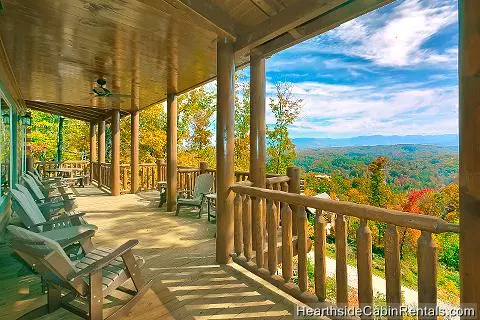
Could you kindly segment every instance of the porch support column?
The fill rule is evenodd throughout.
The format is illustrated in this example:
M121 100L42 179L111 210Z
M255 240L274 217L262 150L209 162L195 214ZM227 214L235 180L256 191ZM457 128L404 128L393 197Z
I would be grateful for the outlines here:
M92 181L94 175L93 174L93 163L97 161L97 143L96 138L97 140L96 134L97 126L95 122L90 122L90 181Z
M116 196L120 195L120 112L117 108L112 111L112 120L111 124L112 138L112 144L111 142L112 147L111 174L111 195Z
M250 58L250 137L250 178L256 188L257 187L265 188L266 180L266 155L265 150L266 140L265 136L266 132L265 115L265 59L261 57L252 54Z
M97 174L98 180L98 187L99 187L103 184L101 170L101 164L106 162L105 161L105 120L101 120L98 124L98 170Z
M140 111L136 110L131 112L131 193L135 194L138 190L139 180L139 120L139 112Z
M233 164L234 160L234 73L235 69L233 44L225 39L219 39L217 43L217 116L216 139L216 156L217 170L216 174L217 192L217 211L216 260L219 264L225 264L231 261L230 255L233 251L233 193L229 191L229 187L234 183L234 168Z
M460 194L460 296L461 303L473 303L480 307L480 275L478 271L480 267L480 238L478 234L480 227L480 101L480 40L480 1L470 0L460 0L459 5L460 39L459 62L459 87L460 91L459 112L459 130L460 150L459 159L460 165L459 172Z
M167 211L171 212L176 210L176 202L177 180L177 98L176 94L167 94Z

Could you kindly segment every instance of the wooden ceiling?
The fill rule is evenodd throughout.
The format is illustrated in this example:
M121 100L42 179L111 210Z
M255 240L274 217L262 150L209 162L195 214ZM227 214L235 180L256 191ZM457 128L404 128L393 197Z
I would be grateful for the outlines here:
M2 0L4 9L0 14L0 33L9 61L22 95L31 104L38 100L37 106L47 103L66 108L92 107L96 109L119 108L127 112L135 108L129 95L138 91L139 109L143 108L165 99L167 91L182 93L216 77L216 37L225 37L235 41L236 66L248 64L251 49L266 56L334 27L343 22L387 3L392 0L111 0ZM126 95L121 99L96 98L91 94L97 78L105 78L110 91ZM167 80L177 78L177 83Z

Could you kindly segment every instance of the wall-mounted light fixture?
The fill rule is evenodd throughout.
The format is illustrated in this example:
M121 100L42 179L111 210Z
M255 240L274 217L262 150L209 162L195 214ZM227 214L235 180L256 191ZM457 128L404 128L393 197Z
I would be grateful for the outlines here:
M30 112L26 112L22 117L21 115L21 120L23 125L26 126L31 126L32 122L31 112L30 114Z

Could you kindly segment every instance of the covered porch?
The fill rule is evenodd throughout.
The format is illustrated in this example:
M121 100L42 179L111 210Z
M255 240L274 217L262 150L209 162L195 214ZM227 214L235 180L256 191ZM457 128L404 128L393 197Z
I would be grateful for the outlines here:
M269 55L328 30L391 1L285 1L286 5L273 1L241 1L238 7L235 1L161 1L156 5L128 1L125 7L105 7L94 1L74 1L74 6L56 8L81 32L71 35L69 27L51 39L41 37L30 29L49 31L51 27L35 17L21 24L30 37L19 44L13 31L23 19L22 13L30 6L13 0L6 7L6 23L0 26L0 32L23 96L18 102L28 107L86 121L90 123L90 160L80 165L93 182L109 192L105 193L91 187L77 189L79 206L100 229L95 239L100 243L114 246L124 241L122 237L139 239L141 244L138 250L147 260L146 276L154 279L154 286L130 313L133 318L222 319L241 317L262 319L292 317L293 305L349 305L349 289L347 275L347 217L360 219L356 236L358 283L358 303L369 306L374 305L372 277L372 237L368 221L385 222L385 259L386 303L396 309L402 300L399 245L399 228L410 228L421 232L417 245L418 280L418 304L431 306L437 304L437 250L435 235L441 233L461 233L461 302L479 304L480 278L477 274L480 220L478 216L480 192L479 172L478 93L480 3L472 0L461 1L460 92L460 199L461 225L448 223L439 218L301 195L301 171L293 166L281 175L267 175L266 170L265 104L266 94L265 60ZM177 95L217 78L216 148L216 168L181 168L177 162ZM234 71L248 64L250 68L250 171L241 173L234 170ZM140 110L164 100L167 112L167 143L166 158L150 164L139 164L138 151ZM217 200L216 225L172 214L176 207L177 189L192 188L198 175L205 172L214 175ZM33 55L42 42L67 43L77 36L88 42L98 25L106 27L100 45L95 39L89 48L76 48L66 45L60 62L50 49L41 52L40 62L25 66L16 56L18 46ZM323 212L335 212L335 243L336 265L334 301L327 301L326 252L326 223ZM131 162L120 164L120 119L123 114L131 114ZM110 100L98 95L91 96L92 83L98 77L107 77L115 92L128 92L128 100ZM44 301L45 297L13 300L13 293L5 303L20 314ZM166 211L155 208L159 192L141 193L156 188L159 181L166 181ZM105 123L111 122L111 163L105 161ZM306 208L315 208L313 245L308 233ZM62 86L60 91L38 88L37 82L46 79ZM51 14L46 0L30 5L44 16ZM23 292L22 281L8 284L12 291ZM62 310L46 318L71 317ZM146 30L159 37L145 39L140 37ZM310 256L314 265L313 275L309 268ZM85 49L91 59L83 56Z
M269 284L236 265L218 265L215 261L215 225L198 219L195 214L184 212L177 216L158 207L158 192L142 192L115 198L93 186L73 189L77 196L79 208L88 213L89 222L101 226L102 230L95 238L96 244L114 248L132 238L140 240L135 253L144 257L146 261L143 271L146 279L153 279L153 285L128 315L127 319L231 319L236 318L259 319L291 319L296 301ZM46 303L46 295L41 293L40 278L30 272L19 272L23 265L10 256L11 252L7 244L0 245L1 272L0 285L3 289L0 295L0 319L13 319ZM61 309L41 319L81 319L68 311ZM106 313L112 312L123 304L120 295L107 302Z

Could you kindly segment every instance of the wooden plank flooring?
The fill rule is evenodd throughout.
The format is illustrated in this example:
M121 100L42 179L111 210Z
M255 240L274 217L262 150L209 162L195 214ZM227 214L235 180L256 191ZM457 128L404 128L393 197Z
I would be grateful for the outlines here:
M125 195L118 197L106 196L97 187L76 188L79 210L87 212L87 221L100 227L95 238L96 245L112 247L118 246L130 239L139 239L140 243L133 253L143 256L146 261L143 271L146 279L153 279L152 287L130 312L127 319L232 319L236 318L257 319L291 319L295 301L236 265L220 266L215 263L215 225L206 221L206 212L202 219L197 219L195 213L181 212L179 218L157 207L158 192L147 192L136 195ZM36 275L30 274L12 255L7 245L0 245L0 319L13 319L46 302L46 296L40 294L40 281ZM63 309L41 319L80 319ZM121 297L106 300L107 305L113 309L121 303Z

